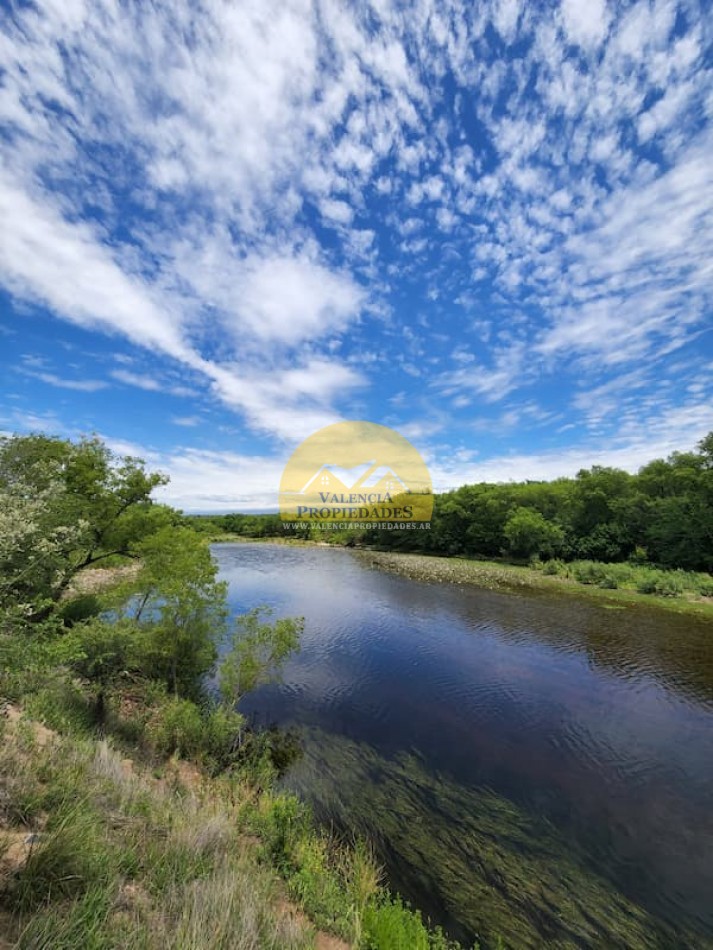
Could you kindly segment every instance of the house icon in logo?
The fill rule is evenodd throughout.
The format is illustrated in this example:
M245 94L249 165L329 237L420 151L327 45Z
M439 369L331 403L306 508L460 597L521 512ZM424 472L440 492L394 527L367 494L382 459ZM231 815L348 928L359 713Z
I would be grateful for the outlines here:
M410 492L410 490L401 478L388 466L382 466L377 467L366 476L362 481L359 487L363 489L383 495L391 495Z
M323 464L308 481L299 493L303 495L319 493L338 493L367 491L375 494L390 495L408 492L408 488L404 481L387 465L377 465L375 459L358 464L349 470L334 464Z

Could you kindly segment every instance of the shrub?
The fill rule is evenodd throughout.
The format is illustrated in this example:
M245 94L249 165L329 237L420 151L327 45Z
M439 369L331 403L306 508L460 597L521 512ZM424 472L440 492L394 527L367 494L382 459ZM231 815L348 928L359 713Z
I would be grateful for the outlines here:
M601 583L605 576L606 570L605 565L594 561L577 561L572 563L572 571L573 575L578 582L587 585L596 585Z
M189 700L172 697L164 704L156 709L146 725L146 736L150 744L158 754L168 756L175 753L189 757L196 757L204 750L206 733L204 721L198 706Z
M79 622L98 616L102 609L101 603L95 594L82 594L63 603L59 610L59 614L64 624L70 627Z
M637 592L653 594L656 590L657 576L658 572L650 568L646 568L639 571L636 583Z
M684 591L684 582L680 572L674 572L649 569L641 574L637 582L637 590L642 593L656 594L660 596L678 596Z
M218 770L228 767L235 757L237 741L241 734L245 723L244 717L238 712L223 705L219 705L210 711L205 717L204 725L203 752L214 768Z
M713 597L713 577L705 574L698 574L697 578L696 589L700 595L708 597Z
M62 733L78 736L91 734L95 726L95 718L93 704L86 691L76 683L64 677L53 679L47 678L43 686L39 688L33 694L24 696L24 708L29 716L45 723L50 727Z
M685 588L684 577L680 576L684 573L677 571L674 572L660 571L656 580L655 593L661 596L667 596L676 597L681 595Z
M567 568L564 562L560 559L552 559L545 562L542 567L542 570L545 575L562 575L566 574Z
M439 929L430 932L423 922L420 913L414 911L398 897L374 902L366 908L363 919L363 946L368 950L448 950L456 945L449 941Z

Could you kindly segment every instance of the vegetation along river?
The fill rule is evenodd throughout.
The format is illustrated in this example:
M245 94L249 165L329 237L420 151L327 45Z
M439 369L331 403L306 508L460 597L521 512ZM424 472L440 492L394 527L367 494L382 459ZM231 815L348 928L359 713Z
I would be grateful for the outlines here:
M279 615L305 616L302 651L287 663L282 683L261 688L240 707L259 722L297 730L305 752L284 781L311 803L321 821L369 835L395 889L454 937L494 948L500 936L507 947L713 947L713 623L644 606L613 608L571 597L502 593L452 585L420 582L372 569L368 558L342 549L262 544L215 544L213 550L236 613L266 603Z

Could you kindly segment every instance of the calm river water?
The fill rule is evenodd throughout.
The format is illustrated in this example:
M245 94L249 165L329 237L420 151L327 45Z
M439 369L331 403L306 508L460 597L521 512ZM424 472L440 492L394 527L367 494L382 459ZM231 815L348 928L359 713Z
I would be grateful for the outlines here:
M266 603L279 614L306 618L301 652L287 664L282 684L260 688L240 707L259 722L298 730L305 753L284 781L312 803L321 821L369 835L395 889L456 938L494 947L499 934L507 947L713 948L713 624L651 608L606 608L570 597L497 593L476 588L418 582L372 569L368 556L341 549L263 544L218 544L212 547L236 613Z

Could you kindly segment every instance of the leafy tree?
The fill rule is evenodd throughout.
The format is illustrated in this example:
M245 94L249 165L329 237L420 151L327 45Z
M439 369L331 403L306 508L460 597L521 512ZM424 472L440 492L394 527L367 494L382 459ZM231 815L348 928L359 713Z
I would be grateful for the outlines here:
M150 498L151 492L167 480L162 474L147 474L141 460L128 457L118 458L98 438L84 439L76 443L40 435L0 438L0 490L17 520L24 511L33 527L23 542L17 533L6 575L11 579L3 588L5 596L17 599L32 590L34 600L33 621L45 619L54 609L78 572L115 555L137 557L136 546L146 535L176 517L170 509L155 505ZM33 535L37 537L39 550L31 548L28 542ZM31 506L34 497L42 502L41 507Z
M352 544L362 542L400 550L451 555L470 555L494 557L515 551L505 533L506 525L518 508L538 513L550 525L541 549L535 544L534 553L546 554L552 549L568 560L580 558L622 562L637 553L661 564L699 570L712 570L713 483L713 433L708 434L692 452L677 452L642 467L636 476L612 467L596 466L580 471L575 478L561 478L554 481L467 485L435 497L431 531L351 532L341 541ZM224 528L253 538L285 533L273 515L232 515L218 516ZM300 536L320 536L307 526L286 532ZM521 543L520 552L533 551L533 544Z
M668 567L679 567L683 569L713 571L713 506L702 497L688 493L684 495L657 499L653 506L647 530L647 547L651 556L659 563Z
M453 492L442 496L438 496L435 502L437 514L433 527L434 535L431 541L437 545L439 550L452 555L464 553L466 546L466 534L469 522L468 514L458 492Z
M199 691L201 678L214 666L217 656L217 644L223 635L228 614L225 583L216 581L217 568L205 543L190 528L166 526L135 546L142 563L140 575L122 588L117 588L114 597L123 614L132 618L147 640L145 661L149 667L152 675L164 678L169 690L175 694L194 695Z
M57 523L56 510L64 495L64 487L59 479L43 471L39 486L28 480L17 478L0 485L0 603L8 619L11 610L17 619L27 619L54 602L56 592L63 585L67 572L68 552L85 543L90 531L89 522L79 518L72 524Z
M87 623L77 624L64 640L67 650L64 662L70 669L91 684L95 693L95 717L100 725L104 723L106 712L106 692L108 687L130 671L143 672L142 640L134 624L124 618L111 620L100 618L94 618Z
M713 430L698 443L697 448L702 461L702 465L703 469L708 470L713 469Z
M271 623L263 619L271 616L270 608L257 608L237 618L230 648L219 666L219 689L224 702L232 706L236 705L244 694L262 684L279 679L285 660L299 649L299 643L304 624L303 619L281 618Z
M504 533L511 553L520 557L529 557L535 555L541 555L550 556L556 552L563 542L563 532L559 526L546 520L538 511L529 508L519 507L509 517L504 528Z

